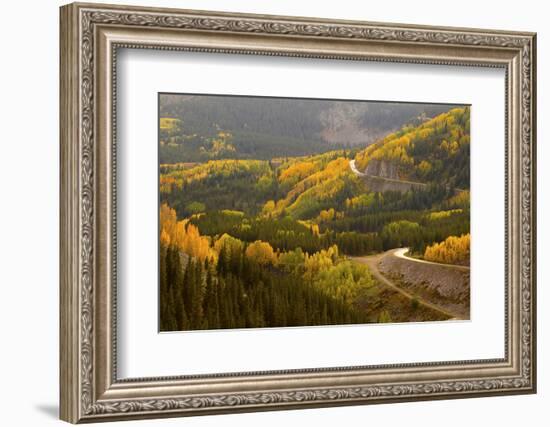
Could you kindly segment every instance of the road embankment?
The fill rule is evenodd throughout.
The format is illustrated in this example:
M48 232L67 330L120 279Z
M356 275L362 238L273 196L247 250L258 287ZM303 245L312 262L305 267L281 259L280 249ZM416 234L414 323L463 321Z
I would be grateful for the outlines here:
M432 263L403 256L406 249L401 248L390 251L380 258L377 266L380 272L403 289L416 295L448 311L455 313L462 319L470 319L470 272L468 267Z

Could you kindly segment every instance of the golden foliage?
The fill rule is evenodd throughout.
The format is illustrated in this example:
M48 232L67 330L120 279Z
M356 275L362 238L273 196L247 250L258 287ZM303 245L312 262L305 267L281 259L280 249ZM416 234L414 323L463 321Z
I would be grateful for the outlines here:
M169 247L171 242L170 236L169 235L164 228L163 230L162 228L160 238L161 245L165 247Z
M447 203L449 207L469 207L470 203L470 192L467 190L462 190L464 191L460 191L455 195L448 200Z
M271 216L271 214L275 211L276 205L274 201L275 200L270 200L266 202L262 209L262 214L266 215L267 216Z
M454 214L458 214L463 212L463 209L453 209L449 210L435 212L431 212L427 214L428 219L432 221L447 218Z
M177 218L175 210L170 208L166 203L162 203L160 210L160 226L161 232L164 231L171 240L172 236L175 236L175 231L177 224Z
M329 270L334 265L337 260L338 256L338 248L335 244L326 250L322 250L311 255L306 253L304 264L304 270L305 268L304 277L307 280L311 280L315 277L321 272Z
M318 275L315 280L315 285L321 290L337 299L342 300L348 304L354 304L357 300L360 294L367 292L374 284L370 271L367 266L347 260L339 260L332 266L327 269L323 269Z
M301 161L303 162L298 162L289 167L282 172L279 177L279 182L283 184L289 182L297 182L305 178L313 173L318 170L318 165L311 161Z
M174 246L183 252L202 261L207 258L212 259L216 258L216 254L210 247L210 242L208 238L200 235L198 228L186 220L178 221L175 210L171 208L164 202L160 209L160 243L166 246Z
M186 253L193 257L197 258L203 261L210 255L210 243L208 238L201 236L197 227L189 223L185 229L185 233L182 240L181 247L184 253Z
M451 155L453 155L457 153L461 144L469 144L469 135L465 135L464 128L457 123L457 119L465 114L468 108L456 108L445 113L441 114L417 127L405 127L400 131L388 135L381 140L371 145L356 155L356 165L359 170L365 170L371 160L386 160L398 163L405 166L412 166L415 162L409 155L409 149L414 147L416 141L429 139L435 135L444 134L450 141L444 140L438 143L438 147ZM424 165L419 168L426 170L428 165Z
M425 175L431 171L432 167L431 163L429 161L423 160L422 160L418 166L418 170L420 171L421 175Z
M277 263L277 256L269 243L258 240L247 246L245 253L246 257L257 262L258 264L267 265L269 264L274 265Z
M465 264L469 263L470 253L470 233L459 236L450 236L444 241L440 243L436 243L426 248L424 256L424 259L435 262L451 264Z
M255 175L259 177L267 173L271 173L268 162L259 160L239 160L227 159L223 160L212 160L202 164L197 164L192 167L183 167L190 164L179 164L183 166L176 169L166 169L168 173L161 173L160 178L160 192L169 193L175 188L181 190L184 184L188 184L195 181L200 181L212 176L230 177L232 175L240 173Z
M334 208L330 208L327 210L321 210L318 217L318 221L321 222L325 222L332 221L335 217L335 212Z
M219 131L216 137L212 138L208 140L208 146L200 147L200 151L208 156L212 158L218 157L228 153L232 153L236 152L236 147L230 142L233 138L232 134L227 131Z
M172 192L172 188L175 187L181 189L182 182L178 182L174 177L163 175L161 175L160 178L159 186L160 188L160 192L163 193L169 194Z
M239 253L244 249L244 243L240 240L226 233L219 237L214 244L214 249L219 256L223 248L228 254Z
M159 125L161 130L168 131L173 131L177 129L180 123L180 120L176 118L172 118L164 117L160 119L160 123Z
M345 205L347 209L355 209L366 208L370 206L374 203L375 199L375 192L370 192L368 193L364 193L359 195L352 198L347 198L345 201ZM380 200L384 200L382 194L379 195Z
M325 167L313 173L295 184L285 197L277 202L275 212L279 213L286 208L291 212L297 210L301 204L307 203L308 200L315 199L321 200L328 199L341 191L345 184L343 180L346 176L354 179L353 175L349 166L349 160L343 157L339 157L328 162Z

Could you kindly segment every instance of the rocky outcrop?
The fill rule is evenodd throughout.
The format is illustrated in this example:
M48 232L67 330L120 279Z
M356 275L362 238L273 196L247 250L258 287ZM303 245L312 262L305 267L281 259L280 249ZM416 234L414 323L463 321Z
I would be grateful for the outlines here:
M365 181L370 191L377 192L393 191L406 192L413 188L421 189L426 187L426 184L422 183L403 180L396 178L391 178L398 175L397 166L387 161L381 161L375 160L370 162L364 172L359 171L356 166L355 160L350 160L350 167L353 173Z
M390 179L376 176L365 175L360 178L367 184L368 189L373 192L397 191L398 192L404 193L412 189L412 188L421 189L426 187L426 184L421 183Z
M368 110L368 104L354 103L334 102L330 109L321 111L319 119L323 128L320 135L323 140L333 144L346 144L367 146L394 130L394 127L381 129L371 126L367 126L363 123L364 117Z
M364 172L366 175L392 179L397 180L399 179L398 169L398 165L396 163L385 160L370 160Z

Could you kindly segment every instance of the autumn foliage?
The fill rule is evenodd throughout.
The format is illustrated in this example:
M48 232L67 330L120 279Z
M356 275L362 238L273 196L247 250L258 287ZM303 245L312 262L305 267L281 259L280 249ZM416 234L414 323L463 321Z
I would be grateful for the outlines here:
M216 257L216 253L210 248L210 243L208 238L200 235L198 228L187 220L177 221L176 212L166 204L162 204L160 211L160 241L165 247L173 246L185 253L202 261L208 258L213 259Z
M178 220L176 211L163 203L160 210L161 331L176 330L251 327L357 323L369 321L368 314L357 309L355 300L373 286L374 282L365 266L352 263L341 256L336 245L312 254L304 253L300 248L282 252L274 250L270 243L260 240L247 243L226 233L214 238L201 235L197 226L191 223L189 219ZM244 216L240 212L225 211L224 215L242 221ZM313 237L318 231L318 225L305 225Z
M459 236L450 236L442 242L433 244L433 245L427 247L424 254L424 259L435 262L451 264L469 264L470 256L470 233Z
M366 170L370 162L374 160L389 162L398 166L399 174L402 179L406 179L424 181L428 180L451 181L454 186L469 187L469 168L461 168L462 164L469 159L470 137L470 120L469 107L453 108L448 112L437 116L416 127L407 126L397 132L390 134L358 153L355 158L357 168L362 171Z
M368 267L350 257L373 255L396 247L408 247L415 256L442 263L468 264L470 239L469 146L469 108L455 108L417 126L407 126L367 147L354 147L295 157L281 157L259 160L241 157L242 135L219 129L207 136L183 135L183 121L164 117L160 120L161 144L178 144L178 149L185 150L192 137L200 139L199 160L162 164L160 170L160 318L162 331L252 327L297 326L391 321L398 314L373 298L379 287ZM400 178L418 181L424 185L403 190L373 190L365 179L351 171L350 162L353 158L361 171L373 160L390 162L397 165Z
M275 265L277 262L277 256L269 243L258 240L248 245L245 252L246 257L252 260L261 265Z

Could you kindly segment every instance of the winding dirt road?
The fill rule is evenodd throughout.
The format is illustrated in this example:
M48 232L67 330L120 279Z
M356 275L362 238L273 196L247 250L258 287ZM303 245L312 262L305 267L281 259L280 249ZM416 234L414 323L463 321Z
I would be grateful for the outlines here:
M403 180L388 178L379 176L371 175L365 173L360 171L356 166L355 159L351 159L349 162L350 170L358 177L375 179L383 181L390 183L400 184L404 184L416 187L417 188L427 188L428 184L420 182ZM457 188L453 188L456 194L462 193L469 190L467 190Z
M449 264L433 262L411 257L405 255L409 250L409 248L401 248L393 250L393 255L399 258L424 264L434 265L454 269L465 271L470 271L470 266L465 266L453 264Z
M407 259L407 260L459 269L469 269L468 267L444 264L433 263L408 257L404 255L408 250L408 248L399 248L397 249L392 249L382 253L374 255L361 257L350 257L350 259L368 266L373 276L381 283L411 300L416 300L422 305L447 316L452 320L464 320L461 316L456 313L451 312L428 301L420 296L411 294L383 275L379 270L378 265L383 258L390 256L394 256Z
M349 161L350 168L355 175L359 177L368 178L372 178L384 181L391 183L404 184L411 185L417 187L424 188L428 186L426 183L397 179L389 178L380 176L372 175L367 174L358 170L354 159Z
M355 159L353 159L349 161L349 164L352 171L356 176L362 177L367 176L366 174L358 170L355 163Z

